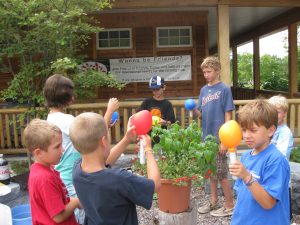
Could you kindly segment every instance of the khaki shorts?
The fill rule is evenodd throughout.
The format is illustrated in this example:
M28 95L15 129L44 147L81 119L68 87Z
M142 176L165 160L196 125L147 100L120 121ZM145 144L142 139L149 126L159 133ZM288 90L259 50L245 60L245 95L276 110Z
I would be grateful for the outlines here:
M215 175L211 175L212 179L219 180L225 178L227 178L228 168L227 158L226 154L222 154L218 153L216 156L216 173Z

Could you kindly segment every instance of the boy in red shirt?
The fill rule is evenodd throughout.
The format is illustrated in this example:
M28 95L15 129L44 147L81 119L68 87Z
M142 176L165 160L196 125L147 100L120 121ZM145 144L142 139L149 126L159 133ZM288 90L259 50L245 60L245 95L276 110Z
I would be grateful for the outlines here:
M24 132L25 142L26 147L35 158L35 163L31 166L28 185L29 187L30 203L31 207L32 221L33 225L39 225L43 224L52 225L58 224L63 225L77 225L77 224L74 214L74 209L81 207L78 198L71 198L67 197L68 193L60 177L58 172L54 170L53 165L57 164L59 161L63 151L62 144L62 132L58 127L44 120L34 119L26 128Z

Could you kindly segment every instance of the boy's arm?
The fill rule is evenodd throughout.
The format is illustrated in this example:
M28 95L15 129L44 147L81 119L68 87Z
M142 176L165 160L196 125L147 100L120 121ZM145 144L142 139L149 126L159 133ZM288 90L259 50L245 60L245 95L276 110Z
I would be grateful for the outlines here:
M247 170L240 161L234 161L229 164L229 170L231 175L236 176L242 179L244 183L245 183L255 199L264 209L271 209L276 203L276 199L275 199L257 182Z
M220 154L225 154L227 153L227 149L229 149L221 143L220 142L219 150ZM229 111L225 112L225 122L226 122L232 119L232 111Z
M115 162L120 156L124 151L129 144L133 142L136 138L135 128L136 127L131 125L130 118L129 120L126 134L125 135L120 142L119 142L112 148L108 157L106 161L106 164L110 164L111 165L115 163Z
M108 102L106 113L105 112L104 118L108 126L110 127L111 122L111 118L114 111L118 110L119 106L119 102L117 98L110 98Z
M232 111L229 111L225 112L225 122L226 122L232 119Z
M252 195L255 199L260 205L262 207L265 209L271 209L276 203L276 199L275 199L256 181L254 181L248 188L252 194ZM249 172L249 175L244 178L243 180L244 182L248 182L250 176L251 176Z
M78 198L70 198L70 202L66 205L65 209L60 213L56 215L52 218L56 223L60 223L64 221L70 217L74 212L74 211L76 208L80 208L80 203Z
M148 179L150 179L154 181L155 187L154 191L156 192L160 189L161 183L160 172L155 159L153 151L151 145L151 138L148 136L150 135L144 135L142 136L143 140L145 153L147 160L147 173Z

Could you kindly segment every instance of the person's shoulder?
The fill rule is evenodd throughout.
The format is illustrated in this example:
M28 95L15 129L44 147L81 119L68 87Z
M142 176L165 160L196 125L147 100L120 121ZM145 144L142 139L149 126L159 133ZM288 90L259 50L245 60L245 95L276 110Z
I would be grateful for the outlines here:
M59 175L60 174L53 169L53 171L51 171L51 169L39 164L40 163L35 163L31 166L30 170L29 179L30 180L33 182L34 182L40 186L45 185L46 185L53 180L53 178L55 175L56 172L58 177ZM53 172L54 170L54 174Z
M268 161L272 164L278 165L279 163L288 164L288 162L285 156L280 152L276 146L277 145L271 144L267 147L268 148L264 150L268 155Z

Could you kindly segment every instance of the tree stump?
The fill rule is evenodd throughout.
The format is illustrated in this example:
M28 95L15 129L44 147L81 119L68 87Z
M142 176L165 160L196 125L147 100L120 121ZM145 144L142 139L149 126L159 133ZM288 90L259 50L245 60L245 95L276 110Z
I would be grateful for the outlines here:
M159 225L197 225L197 204L193 201L192 201L188 210L188 211L180 213L175 214L167 213L164 212L159 210L158 216L159 218Z

